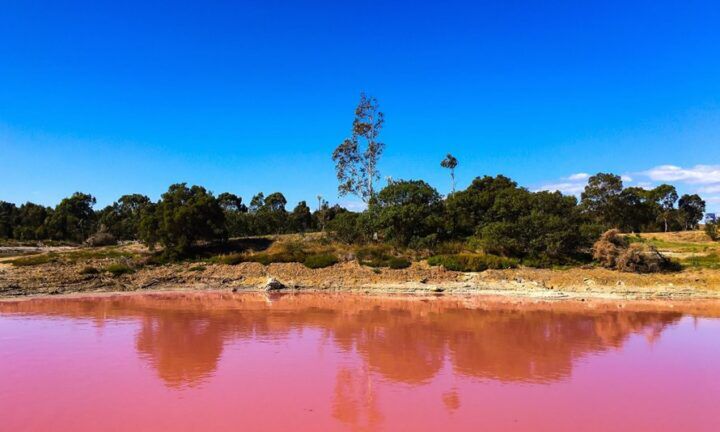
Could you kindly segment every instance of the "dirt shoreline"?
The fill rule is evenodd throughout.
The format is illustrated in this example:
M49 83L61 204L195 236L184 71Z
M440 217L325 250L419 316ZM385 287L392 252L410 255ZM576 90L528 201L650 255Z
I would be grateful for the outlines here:
M720 299L720 272L712 270L687 271L676 273L645 275L622 273L599 268L556 270L525 268L468 273L449 271L422 263L414 263L410 268L401 270L373 269L350 261L326 268L313 270L296 263L271 264L266 266L256 263L243 263L236 265L182 263L142 268L132 274L113 276L107 273L93 274L81 274L84 264L51 263L23 268L0 263L0 299L13 299L74 294L180 291L263 291L270 277L278 280L292 292L345 292L371 294L427 294L476 295L549 300L577 300L590 299L613 300L665 300Z

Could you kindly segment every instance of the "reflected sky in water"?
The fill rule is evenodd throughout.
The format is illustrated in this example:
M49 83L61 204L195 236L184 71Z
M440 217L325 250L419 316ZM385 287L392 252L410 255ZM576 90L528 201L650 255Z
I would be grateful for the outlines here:
M116 296L87 299L53 299L0 303L0 409L7 411L0 419L2 430L96 430L99 423L111 430L238 430L346 430L435 430L439 429L474 430L481 426L491 430L645 430L716 430L720 417L715 408L720 401L720 322L712 306L699 312L669 305L632 310L620 304L552 303L486 300L481 298L422 298L316 294L285 295L206 293Z

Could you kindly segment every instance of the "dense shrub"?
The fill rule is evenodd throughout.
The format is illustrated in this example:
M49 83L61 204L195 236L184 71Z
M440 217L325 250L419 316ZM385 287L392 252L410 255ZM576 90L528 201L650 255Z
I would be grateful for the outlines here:
M448 270L468 272L478 272L490 269L500 269L515 268L518 264L517 260L493 255L475 254L452 254L448 255L436 255L428 258L428 264L434 266L442 266Z
M371 210L377 215L376 224L379 233L384 240L401 246L428 247L437 242L438 235L443 231L442 213L443 203L439 193L424 181L417 180L413 181L393 181L380 191L374 206Z
M335 255L327 253L322 254L316 254L307 256L304 261L304 265L309 268L314 269L322 268L331 266L338 263L338 259Z

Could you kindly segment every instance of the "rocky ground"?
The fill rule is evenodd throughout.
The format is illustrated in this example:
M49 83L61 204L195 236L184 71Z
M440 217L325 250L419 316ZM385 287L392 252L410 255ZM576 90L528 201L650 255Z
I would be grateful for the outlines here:
M356 261L340 263L324 269L309 269L298 263L277 263L266 266L258 263L241 263L236 265L185 263L140 267L134 273L115 276L107 272L83 275L83 269L93 265L99 268L107 264L108 259L86 260L72 263L64 262L52 262L29 266L13 266L6 261L0 263L0 297L47 295L86 292L115 292L157 290L203 290L216 289L239 290L265 290L269 279L274 278L288 289L374 292L459 293L556 298L720 298L720 271L708 269L688 270L676 273L645 275L624 273L598 268L577 268L558 270L524 268L505 270L492 270L476 273L447 271L440 267L430 267L424 262L415 262L410 268L398 270L372 268L359 265Z

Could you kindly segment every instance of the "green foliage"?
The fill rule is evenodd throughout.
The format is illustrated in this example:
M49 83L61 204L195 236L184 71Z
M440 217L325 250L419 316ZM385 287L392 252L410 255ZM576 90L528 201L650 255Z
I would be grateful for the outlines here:
M306 257L303 263L306 267L313 269L323 268L331 266L338 263L338 258L334 254L326 253L318 254L310 255Z
M61 240L70 240L81 243L93 232L96 216L91 207L96 203L96 199L90 195L77 192L69 198L66 198L61 201L50 216L46 222L49 236L54 239Z
M704 202L698 194L685 194L678 200L678 212L679 220L684 230L689 230L696 229L705 212L706 206L705 200Z
M135 270L126 264L120 263L115 263L105 267L104 271L111 273L113 276L117 277L126 274L131 274L135 272Z
M169 257L178 258L189 255L194 244L201 240L209 241L225 239L227 235L224 214L217 200L203 188L198 186L188 187L183 183L173 185L163 194L159 203L151 209L146 209L141 220L141 237L146 244L153 246L156 241L164 245L164 254Z
M442 230L442 215L443 205L439 193L433 188L423 181L392 181L378 194L376 205L370 210L377 214L377 227L383 239L398 245L405 246L415 243L433 244Z
M305 201L300 201L289 216L289 224L288 228L290 232L305 232L313 228L313 218L310 209Z
M141 219L145 210L151 203L148 197L140 194L122 195L118 201L107 207L100 212L99 218L99 222L102 228L106 230L116 238L122 240L134 240L139 238Z
M400 257L391 257L385 262L387 262L387 266L392 269L402 269L407 268L411 266L411 262L408 260L404 258Z
M452 254L448 255L437 255L430 257L427 261L430 266L442 266L447 270L467 272L480 272L489 269L502 269L515 268L518 264L517 260L493 255L477 254Z
M707 222L705 225L704 230L707 235L711 240L716 241L720 240L720 234L718 231L717 223Z
M206 270L207 267L203 265L195 265L188 268L188 271L195 272L201 272L205 270Z
M22 257L9 261L13 266L21 267L28 266L33 266L56 262L58 261L58 256L54 253L49 253L45 254L41 254Z
M684 267L698 268L713 269L720 269L720 255L717 253L713 253L705 255L694 256L682 259L679 263Z
M385 245L373 245L357 249L356 256L360 264L374 268L387 267L394 269L400 269L409 267L411 265L410 261L402 257L397 257L391 254L391 248Z
M327 228L333 238L339 241L349 244L360 243L364 241L366 236L363 228L361 214L352 212L343 212L338 215L327 223Z
M584 238L580 229L581 219L577 211L575 198L558 193L542 192L532 193L520 188L511 189L507 188L499 192L493 204L487 211L492 221L480 226L477 232L479 242L486 253L537 261L541 258L549 263L561 263L578 254L581 248L589 246L591 239Z
M339 183L338 188L339 195L353 194L368 203L375 197L374 183L379 180L380 174L377 169L377 165L384 149L384 143L380 142L378 138L384 123L384 114L380 112L377 100L373 97L368 97L365 93L361 93L359 103L355 111L355 118L353 122L351 136L343 141L334 151L332 157L335 164L337 178Z

